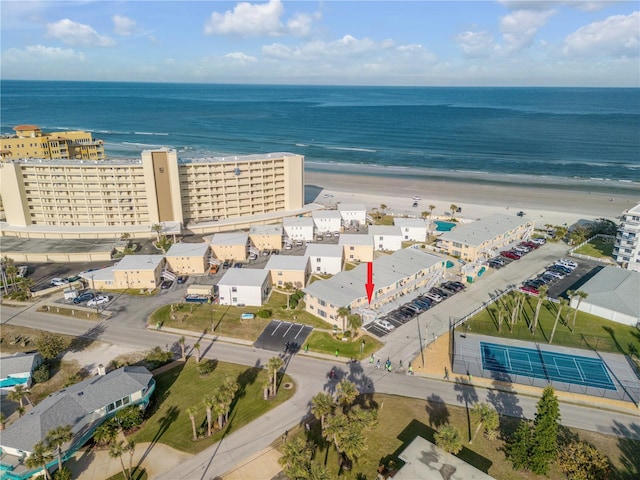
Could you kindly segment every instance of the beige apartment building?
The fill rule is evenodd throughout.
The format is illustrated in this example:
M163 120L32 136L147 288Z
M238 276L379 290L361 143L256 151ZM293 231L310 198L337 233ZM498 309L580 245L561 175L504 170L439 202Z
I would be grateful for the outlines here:
M276 153L244 156L179 159L174 149L164 149L142 151L141 159L93 161L29 159L0 162L0 192L6 211L6 221L2 225L2 235L46 238L50 236L76 238L83 236L113 238L119 229L139 238L152 235L151 226L160 223L176 223L184 226L227 219L238 219L301 209L304 201L303 156L286 153Z
M343 253L345 261L350 262L372 262L374 253L373 236L368 234L342 234L339 240L339 245L343 246L344 251Z
M88 283L90 287L96 290L125 289L148 289L153 290L160 286L163 269L166 265L166 261L163 255L127 255L120 260L116 265L98 270L81 274L81 275Z
M252 245L259 250L276 249L281 249L283 240L283 229L282 225L253 225L249 232L249 237Z
M94 140L90 132L82 131L74 131L43 133L39 127L34 125L21 125L14 127L15 135L0 137L0 156L2 160L11 160L32 158L41 159L94 160L101 160L105 159L104 145L102 140Z
M227 260L246 261L247 257L248 240L249 236L247 232L237 231L238 232L218 233L214 234L210 244L215 258L221 261Z
M272 255L263 269L270 271L271 281L274 286L282 287L288 283L299 289L305 287L310 274L309 260L307 256L281 255Z
M170 247L165 256L167 264L167 268L177 275L202 274L207 273L209 268L210 247L209 243L176 243Z

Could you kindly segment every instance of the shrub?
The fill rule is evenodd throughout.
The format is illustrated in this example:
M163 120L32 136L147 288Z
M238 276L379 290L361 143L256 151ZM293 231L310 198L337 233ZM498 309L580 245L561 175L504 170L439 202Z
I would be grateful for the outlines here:
M72 474L71 470L67 467L63 465L62 469L56 471L53 475L53 480L71 480L72 478Z
M151 349L145 358L145 362L149 365L150 369L152 370L168 363L173 360L173 352L164 350L159 346L155 346L152 350Z
M214 370L216 365L214 361L210 360L204 360L206 361L202 361L196 365L196 370L199 376L203 377L209 375Z
M43 383L50 379L50 374L48 366L48 365L44 364L42 364L33 372L32 377L35 383Z
M118 423L119 423L123 430L129 430L139 425L143 422L144 418L144 414L142 410L136 405L131 405L120 410L116 413L115 417Z
M69 375L66 380L64 384L64 387L68 387L77 383L81 381L81 377L78 373L74 373L76 374Z
M261 318L268 318L272 317L272 310L268 309L261 309L257 311L256 315Z

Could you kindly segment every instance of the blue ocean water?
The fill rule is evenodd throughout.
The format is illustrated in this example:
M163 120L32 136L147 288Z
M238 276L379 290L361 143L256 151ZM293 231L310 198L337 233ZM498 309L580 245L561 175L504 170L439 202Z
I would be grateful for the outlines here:
M190 157L284 151L306 155L306 169L441 178L480 181L505 181L538 184L551 183L615 189L637 189L640 184L640 89L574 88L483 88L284 86L13 81L4 80L0 83L1 133L7 135L16 124L37 124L45 131L75 129L91 130L96 138L104 139L107 156L137 158L142 150L165 145L177 149L182 157Z

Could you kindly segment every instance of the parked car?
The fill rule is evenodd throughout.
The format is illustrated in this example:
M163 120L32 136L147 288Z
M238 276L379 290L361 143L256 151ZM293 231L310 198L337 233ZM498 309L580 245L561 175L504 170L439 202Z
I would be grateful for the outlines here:
M263 256L269 256L271 254L271 250L269 249L265 249L262 253Z
M430 292L423 295L422 298L427 298L433 301L438 303L444 300L444 298L440 295L434 292Z
M69 282L67 279L63 278L53 278L50 282L51 285L54 286L64 286L70 283Z
M431 302L424 298L417 298L419 299L414 299L412 303L423 309L424 312L430 308L431 308Z
M490 260L488 263L488 266L497 270L498 269L502 268L505 264L505 262L498 262L494 260Z
M413 201L412 207L418 207L418 203L416 200L414 203Z
M531 238L530 241L537 244L538 245L543 245L546 243L546 239L541 237L536 237L538 238Z
M546 282L538 278L534 279L526 280L523 284L523 285L530 286L537 289L546 284Z
M295 244L297 246L303 246L303 241L301 240L297 240Z
M232 261L230 260L225 260L223 263L222 267L223 269L227 269L231 267Z
M217 264L211 264L210 267L210 274L215 274L217 273L219 269L219 265Z
M450 281L452 282L448 282L455 287L456 287L460 290L464 290L466 287L464 284L458 281Z
M568 274L572 273L572 269L566 266L561 264L556 263L549 267L549 269L563 273L568 275Z
M442 289L437 287L432 287L429 291L430 293L434 293L441 296L444 300L445 299L451 294Z
M237 262L232 266L235 268L242 268L243 266L243 264L239 262Z
M402 308L411 310L417 314L418 314L425 310L411 302L410 302L403 305Z
M537 249L541 246L531 241L525 241L527 242L522 242L521 245L528 247L531 249Z
M453 286L449 284L442 284L441 287L443 289L449 292L451 293L449 294L454 294L458 292L458 289Z
M280 251L279 249L273 249L271 253L274 255L279 255Z
M546 270L544 274L543 275L547 276L551 276L557 279L561 279L565 278L566 275L560 272L551 270Z
M291 250L292 249L292 245L290 244L285 244L285 247L283 247L287 250Z
M84 292L73 299L73 303L77 305L92 300L95 296L93 293L89 292Z
M528 247L521 244L513 248L513 249L515 252L519 252L523 254L529 253L531 250L532 249Z
M177 284L183 284L187 281L188 277L188 276L184 275L186 276L179 276L177 279Z
M564 259L564 258L556 262L560 264L568 267L572 269L574 269L578 267L578 264L575 262L568 259Z
M167 289L171 287L173 283L173 281L171 280L166 280L161 283L161 289Z
M378 326L383 329L387 331L392 331L396 327L386 320L380 319L374 323Z
M503 251L499 253L502 256L510 259L517 260L521 257L512 251Z
M408 308L407 306L403 306L399 308L398 311L405 314L409 319L415 317L417 313L414 309Z
M256 260L258 258L257 255L258 254L253 253L249 255L248 259L251 260Z
M99 295L94 298L88 301L87 304L88 307L93 307L104 304L109 302L109 296L103 295Z
M537 295L539 294L539 291L535 288L531 286L525 285L524 285L520 287L520 290L525 292L530 293Z

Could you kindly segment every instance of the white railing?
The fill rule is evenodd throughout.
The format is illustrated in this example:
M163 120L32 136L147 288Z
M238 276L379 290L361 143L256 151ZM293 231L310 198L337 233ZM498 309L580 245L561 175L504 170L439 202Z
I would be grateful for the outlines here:
M594 257L587 255L575 253L575 251L583 246L588 243L597 238L606 238L611 239L615 244L615 236L603 234L596 234L585 241L574 247L569 250L568 254L573 257L580 259L586 260L590 260L609 265L619 266L613 259L609 258L602 258Z
M483 304L464 316L459 319L455 320L451 327L453 329L462 324L467 320L487 308L501 298L516 288L517 287L513 286L507 289L489 300L483 303Z

